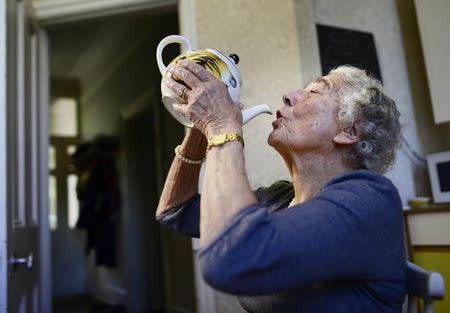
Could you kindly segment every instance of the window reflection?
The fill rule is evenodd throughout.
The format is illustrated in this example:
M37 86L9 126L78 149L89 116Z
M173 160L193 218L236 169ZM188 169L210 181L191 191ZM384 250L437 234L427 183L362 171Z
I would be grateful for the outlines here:
M57 189L56 182L56 177L50 174L49 179L49 219L50 229L54 231L57 227L57 194L56 187Z
M71 156L75 153L76 149L76 145L69 145L68 147L67 145L66 151L67 155Z
M79 213L79 204L77 198L76 192L77 176L74 174L72 174L67 177L68 195L68 224L70 228L75 228L78 219Z
M61 97L57 97L52 99L50 106L50 132L51 136L70 137L77 136L78 132L77 119L78 121L77 112L77 100L73 98Z
M56 167L56 150L54 146L49 146L48 158L49 164L49 170L54 170Z

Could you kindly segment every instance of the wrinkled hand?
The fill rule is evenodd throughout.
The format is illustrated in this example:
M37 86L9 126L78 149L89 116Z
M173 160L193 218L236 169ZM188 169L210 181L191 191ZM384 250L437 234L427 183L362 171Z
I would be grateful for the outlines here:
M215 134L223 132L233 132L242 133L242 116L240 110L240 105L235 105L228 92L227 86L220 80L216 78L204 68L193 61L187 60L182 60L176 65L169 66L167 70L171 75L167 75L164 79L165 84L171 89L178 94L183 94L183 91L186 87L173 79L172 75L174 75L185 83L187 87L184 96L185 103L174 104L174 109L185 116L194 123L195 127L199 129L207 138Z

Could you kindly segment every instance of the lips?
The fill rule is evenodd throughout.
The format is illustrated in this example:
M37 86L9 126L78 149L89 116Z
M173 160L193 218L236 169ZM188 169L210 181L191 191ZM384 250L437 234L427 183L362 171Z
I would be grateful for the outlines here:
M284 117L279 110L278 112L277 110L276 115L276 119L272 124L272 125L274 129L280 126L280 124L283 122L284 118Z

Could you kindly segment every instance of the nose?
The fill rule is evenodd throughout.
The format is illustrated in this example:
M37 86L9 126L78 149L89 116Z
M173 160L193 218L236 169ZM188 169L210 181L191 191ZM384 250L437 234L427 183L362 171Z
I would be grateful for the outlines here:
M288 106L292 106L296 104L296 98L294 93L292 92L284 95L283 95L282 99L284 104Z
M304 89L300 89L298 90L292 91L284 95L283 95L282 99L284 104L288 106L295 106L299 101L303 101L302 100L307 93Z

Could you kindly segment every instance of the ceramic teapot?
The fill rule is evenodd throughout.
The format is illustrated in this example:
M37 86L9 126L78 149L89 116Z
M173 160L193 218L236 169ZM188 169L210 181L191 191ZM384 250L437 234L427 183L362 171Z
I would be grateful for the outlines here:
M217 78L221 80L227 85L229 94L234 102L238 105L240 96L240 89L242 85L239 68L236 66L239 61L238 55L232 54L228 57L216 50L210 49L192 51L191 44L187 38L177 35L171 35L163 39L158 45L156 53L157 63L162 76L167 75L166 68L162 59L162 52L165 47L172 43L176 43L183 44L187 51L175 58L170 64L175 64L180 60L185 59L189 59L201 65L205 68ZM161 82L162 102L166 108L179 122L188 127L194 127L193 123L187 118L173 109L173 104L183 102L183 100L173 91L167 87L163 79ZM265 113L272 114L270 107L266 104L261 104L245 110L241 110L243 117L243 125L258 114Z

